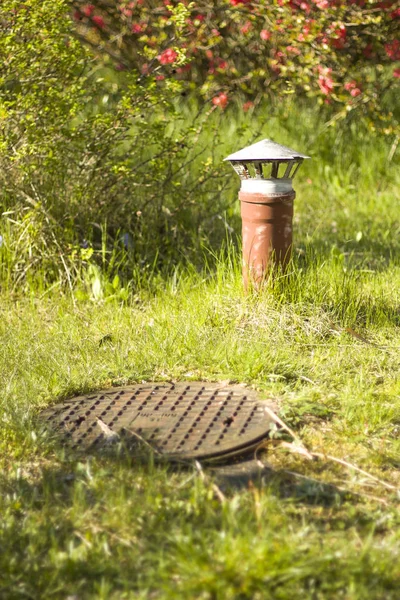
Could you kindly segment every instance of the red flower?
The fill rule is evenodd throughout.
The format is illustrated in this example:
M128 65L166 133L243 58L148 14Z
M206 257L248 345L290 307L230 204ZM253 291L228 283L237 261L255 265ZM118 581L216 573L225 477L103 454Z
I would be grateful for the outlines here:
M359 96L362 92L356 80L352 80L350 81L345 83L343 88L347 91L349 91L351 96L355 97Z
M100 29L103 29L105 25L105 22L102 16L96 15L97 16L93 16L92 19L93 23Z
M245 35L251 30L252 26L251 22L249 21L247 21L240 29L241 33Z
M216 96L212 99L212 103L216 106L220 106L223 110L225 108L228 102L228 97L225 93L221 92L218 96Z
M272 33L269 31L265 29L262 29L260 33L260 38L265 41L267 41L272 37Z
M318 79L318 84L322 93L326 95L330 95L332 91L334 86L333 81L330 77L320 75Z
M400 68L398 68L393 71L393 77L398 78L400 78Z
M331 40L331 44L334 48L339 49L343 49L346 43L346 39L347 33L346 29L344 25L341 25L339 28L334 31L335 37Z
M400 41L396 39L389 43L385 44L385 50L387 55L390 59L394 61L396 60L400 60Z
M133 23L131 27L131 29L132 33L139 34L143 32L146 28L146 24L144 23Z
M321 9L322 10L329 8L329 1L327 0L313 0L317 7Z
M243 104L243 111L246 112L253 108L254 107L254 103L252 101L248 101Z
M83 14L87 17L90 17L93 13L95 9L95 7L93 4L90 4L83 6L82 9Z
M133 9L135 8L135 2L130 2L128 3L120 4L118 8L122 13L123 15L127 17L131 17L133 13ZM138 0L137 5L142 4L141 0L140 3Z
M274 50L272 53L272 54L277 61L280 62L284 62L284 60L283 60L285 56L283 52L280 50Z
M230 0L231 5L236 6L242 4L249 4L253 1L251 0Z
M344 88L346 91L350 91L355 88L357 87L357 82L354 80L347 82L344 84Z
M171 64L175 62L178 56L178 54L174 49L170 48L164 50L161 54L157 56L157 58L161 64L165 65L167 64Z
M218 58L217 61L217 68L223 70L227 69L228 65L228 62L220 58Z

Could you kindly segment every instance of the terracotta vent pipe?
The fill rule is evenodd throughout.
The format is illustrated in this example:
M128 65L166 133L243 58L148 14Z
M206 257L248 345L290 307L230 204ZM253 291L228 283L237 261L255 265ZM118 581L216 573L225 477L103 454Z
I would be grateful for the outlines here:
M303 160L309 157L266 138L229 156L225 160L230 162L242 180L239 195L241 203L243 259L243 280L247 290L250 281L257 288L265 277L268 267L271 262L284 268L291 257L292 239L293 202L295 195L291 182Z

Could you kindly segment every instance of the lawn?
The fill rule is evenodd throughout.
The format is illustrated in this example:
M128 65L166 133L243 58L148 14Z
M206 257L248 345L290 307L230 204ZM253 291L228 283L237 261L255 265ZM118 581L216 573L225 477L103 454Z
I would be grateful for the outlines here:
M199 257L200 268L185 264L164 277L154 273L127 284L127 297L110 292L103 279L77 281L73 293L63 286L40 290L30 283L21 294L7 275L6 244L3 251L0 333L0 598L121 599L176 598L213 600L306 598L313 599L398 599L400 580L400 379L400 341L399 180L394 161L388 162L390 144L353 132L350 142L339 131L304 148L305 134L297 145L299 150L314 151L314 157L298 175L295 223L295 253L288 272L267 283L262 292L245 295L241 284L240 255L233 240L217 251L204 249ZM275 401L280 417L293 434L279 432L257 455L270 468L259 484L237 489L225 486L205 467L163 465L150 452L135 458L122 449L89 456L69 451L39 422L38 413L50 403L93 390L139 381L197 380L238 382L258 389L261 397ZM293 131L287 130L278 140L296 146Z

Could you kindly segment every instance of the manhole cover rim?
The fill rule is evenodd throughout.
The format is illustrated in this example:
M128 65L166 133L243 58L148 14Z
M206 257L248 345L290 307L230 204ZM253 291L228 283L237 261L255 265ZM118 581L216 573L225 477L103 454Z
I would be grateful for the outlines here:
M104 436L94 424L93 418L100 419L113 432L120 435L123 430L136 432L166 458L189 459L218 457L233 454L253 448L268 436L273 420L264 407L270 405L261 399L256 391L237 384L229 385L216 382L200 381L167 382L163 381L118 386L82 394L46 408L39 414L49 426L53 425L61 436L68 437L74 449L90 450L103 440ZM163 413L158 412L165 401L166 406ZM160 420L156 419L156 412L161 415Z

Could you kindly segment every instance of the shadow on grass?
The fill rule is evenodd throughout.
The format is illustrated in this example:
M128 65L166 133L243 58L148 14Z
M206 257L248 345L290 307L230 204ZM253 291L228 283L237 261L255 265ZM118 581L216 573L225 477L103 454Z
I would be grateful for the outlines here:
M320 237L311 241L306 244L299 242L294 248L296 253L296 247L300 256L299 261L302 267L307 268L314 267L314 261L322 262L331 258L333 251L337 257L342 256L346 267L356 270L368 270L379 273L384 272L392 261L396 261L400 251L400 245L394 240L390 239L386 241L373 239L363 238L359 241L346 239L345 237L332 237L332 234L325 237ZM308 255L309 259L303 258Z
M355 498L354 494L346 490L340 489L334 484L326 483L290 470L277 469L254 458L247 456L234 463L210 467L207 469L223 492L229 495L246 489L263 488L268 488L270 492L283 499L289 499L302 504L325 507L332 507L339 506L344 502Z
M357 499L356 495L333 484L323 482L301 473L274 467L259 460L254 450L245 449L231 457L223 456L212 459L186 460L175 456L162 455L152 448L145 442L131 436L125 437L116 442L96 444L87 450L74 450L65 445L61 436L55 436L54 441L67 460L65 464L72 467L78 463L83 464L94 460L100 464L109 475L121 468L131 472L138 471L145 476L151 477L162 473L177 476L188 482L200 478L206 486L217 486L226 497L231 497L238 493L256 489L264 489L283 500L291 500L301 504L331 508L341 506L344 502ZM67 473L61 466L58 470L45 471L44 477L54 490L67 504L77 476Z

